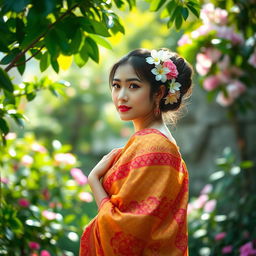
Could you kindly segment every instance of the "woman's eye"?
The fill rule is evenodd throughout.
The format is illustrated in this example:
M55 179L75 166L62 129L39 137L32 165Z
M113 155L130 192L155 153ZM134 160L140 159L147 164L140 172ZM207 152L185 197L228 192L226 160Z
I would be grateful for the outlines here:
M140 87L136 84L130 84L130 88L135 89L133 88L138 88Z
M118 88L119 88L119 85L115 83L111 85L113 86L111 87Z

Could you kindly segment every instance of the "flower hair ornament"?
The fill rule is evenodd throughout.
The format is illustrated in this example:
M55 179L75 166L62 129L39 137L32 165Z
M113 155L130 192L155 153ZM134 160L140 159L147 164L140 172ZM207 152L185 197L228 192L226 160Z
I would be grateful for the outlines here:
M181 84L175 81L178 75L179 74L176 66L170 58L173 56L167 51L163 50L155 51L157 50L152 50L151 52L151 56L146 58L146 62L150 64L154 64L155 68L151 69L151 71L155 76L156 81L160 81L164 83L167 82L167 86L169 90L168 95L164 98L165 100L165 104L170 104L177 103L177 102L180 97L180 90Z

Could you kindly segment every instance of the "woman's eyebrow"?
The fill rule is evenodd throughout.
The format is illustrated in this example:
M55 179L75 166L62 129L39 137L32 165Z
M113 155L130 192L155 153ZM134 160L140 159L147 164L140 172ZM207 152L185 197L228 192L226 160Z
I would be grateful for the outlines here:
M142 81L137 78L129 78L125 80L125 82L136 81L140 82ZM115 81L121 82L121 79L115 78L112 80Z

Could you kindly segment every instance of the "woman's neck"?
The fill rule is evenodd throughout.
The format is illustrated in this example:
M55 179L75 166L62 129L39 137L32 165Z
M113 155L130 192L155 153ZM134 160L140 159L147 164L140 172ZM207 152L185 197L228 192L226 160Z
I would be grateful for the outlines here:
M164 127L165 127L165 125L162 119L163 118L158 118L160 119L148 120L138 121L134 120L133 123L135 131L136 132L146 128L150 128L161 129Z

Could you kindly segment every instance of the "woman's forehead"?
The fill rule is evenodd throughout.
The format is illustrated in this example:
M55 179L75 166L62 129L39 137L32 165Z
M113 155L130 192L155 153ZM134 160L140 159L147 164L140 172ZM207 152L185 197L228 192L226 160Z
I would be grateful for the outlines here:
M118 67L115 72L113 79L117 79L126 78L126 79L131 78L136 78L140 79L139 78L131 64L127 63L126 63L124 64L123 64L119 66Z

